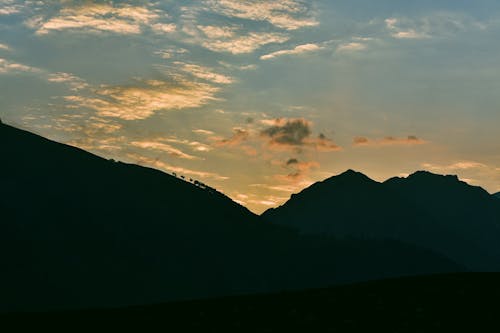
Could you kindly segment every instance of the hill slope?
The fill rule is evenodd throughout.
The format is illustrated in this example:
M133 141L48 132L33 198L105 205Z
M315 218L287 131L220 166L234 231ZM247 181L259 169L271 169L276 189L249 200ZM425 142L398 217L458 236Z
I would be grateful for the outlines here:
M436 254L397 242L344 240L336 241L327 237L304 237L287 228L264 223L255 215L214 190L205 190L157 170L106 160L76 148L56 143L0 123L0 185L0 260L2 267L0 278L0 311L16 310L149 304L171 300L325 286L337 283L385 277L435 272L459 271L461 267Z
M497 193L493 195L494 196L500 199L500 192Z
M393 178L383 183L376 182L357 172L351 170L315 184L295 195L281 207L268 210L263 214L263 218L276 224L291 226L305 233L328 234L340 237L362 237L368 239L393 239L410 243L429 248L445 255L473 270L500 270L500 208L495 199L481 188L468 185L460 181L454 176L441 176L426 172L418 172L406 178Z
M497 317L500 307L497 301L500 296L499 274L474 274L441 275L387 280L323 289L277 294L247 296L186 302L179 302L160 305L106 310L93 310L74 312L35 313L0 315L3 327L10 324L18 328L33 329L62 327L75 329L104 331L137 328L142 332L154 331L199 332L353 332L436 332L467 331L497 331L500 327Z

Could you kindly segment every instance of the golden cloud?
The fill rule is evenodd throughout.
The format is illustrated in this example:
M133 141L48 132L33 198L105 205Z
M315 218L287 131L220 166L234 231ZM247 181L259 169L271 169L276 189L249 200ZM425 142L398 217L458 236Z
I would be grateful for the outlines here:
M207 0L205 3L207 8L220 14L231 17L256 21L266 21L279 28L290 30L294 30L305 27L317 26L320 23L311 17L308 8L303 4L294 0L284 0L280 1L260 0L244 1L234 0Z
M136 120L148 118L158 111L200 107L215 99L214 95L218 92L219 88L206 84L186 81L176 83L154 80L150 80L136 86L117 86L105 87L97 90L95 97L73 96L66 96L65 99L79 106L95 110L99 116L120 118L124 120Z
M126 5L120 6L116 6L109 4L101 4L91 3L83 6L72 6L61 9L57 15L45 21L40 18L28 22L28 26L37 29L36 34L47 34L52 31L60 31L67 30L91 32L97 33L102 32L109 32L121 34L136 34L140 33L143 26L148 26L156 32L171 32L175 30L175 25L156 22L160 17L159 10L152 10L145 7Z
M307 44L299 45L292 49L286 50L282 50L267 54L260 57L261 60L267 60L286 55L298 55L306 53L318 51L322 49L322 47L317 44L311 43Z

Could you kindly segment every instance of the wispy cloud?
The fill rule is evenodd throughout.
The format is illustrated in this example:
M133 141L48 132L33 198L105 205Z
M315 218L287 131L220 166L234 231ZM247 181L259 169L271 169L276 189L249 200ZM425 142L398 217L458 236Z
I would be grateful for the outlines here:
M208 67L193 64L189 64L181 62L174 62L174 65L178 66L179 69L187 73L188 73L197 78L219 84L230 84L234 82L234 79L228 76L214 72L214 70Z
M235 27L227 26L208 26L198 25L197 28L203 32L205 36L211 39L229 38L234 37L236 33L236 29Z
M0 2L0 15L4 15L6 16L20 13L22 9L21 5L16 3L16 1L12 0L3 0L1 1Z
M216 141L216 145L219 146L236 146L248 140L250 136L250 132L248 130L241 128L234 128L233 130L233 134L230 138L226 139L221 139Z
M184 56L189 53L189 50L188 50L184 48L178 48L172 47L170 48L164 49L156 51L153 53L164 59L170 59L177 56Z
M48 75L48 80L49 82L60 83L64 83L69 85L71 89L71 90L75 91L83 89L88 87L88 84L82 79L72 74L63 72L56 72L58 73L53 73Z
M157 34L162 34L167 33L167 34L175 32L177 29L177 25L173 23L156 23L151 25L152 30Z
M304 44L296 46L295 48L286 50L282 50L267 54L260 57L261 60L267 60L286 55L297 55L318 51L322 49L320 45L312 43L307 43L309 44Z
M11 49L8 45L0 43L0 50L10 51Z
M24 72L33 73L39 73L42 71L38 68L19 63L15 62L2 58L0 58L0 74L5 74L20 73Z
M197 141L193 141L185 139L180 139L173 137L169 137L167 138L163 138L162 140L166 142L180 144L187 146L191 149L198 152L207 152L212 150L212 147L206 144Z
M221 181L229 179L229 177L220 175L216 173L208 172L204 171L194 170L182 167L174 166L164 162L158 159L149 158L135 153L130 153L126 155L130 159L135 163L141 165L145 165L159 169L169 173L174 172L180 175L184 175L191 176L196 178L205 179L212 179L216 180Z
M231 70L236 70L243 71L254 70L258 68L258 66L254 64L242 65L237 65L228 63L223 61L219 61L219 64Z
M36 33L41 35L56 31L62 31L67 30L81 32L91 32L95 33L106 32L110 32L120 34L139 34L143 27L147 26L157 33L175 31L175 24L158 22L161 16L166 16L161 11L139 6L89 3L81 6L76 6L70 5L61 9L56 15L48 19L40 18L30 19L27 24L36 30Z
M215 94L219 89L208 84L187 81L173 82L155 80L139 81L137 85L119 86L106 86L101 88L96 91L94 96L82 96L74 95L65 97L66 101L70 102L79 106L95 110L99 116L120 118L126 120L136 120L148 118L158 111L191 108L196 108L206 104L215 99Z
M459 161L454 163L446 165L440 165L429 163L423 163L422 166L423 167L429 170L434 171L446 172L463 170L480 169L488 168L488 166L482 163L474 161Z
M225 52L237 55L240 54L251 53L263 46L269 44L286 42L290 37L281 33L259 32L251 32L251 33L240 35L226 39L208 39L201 42L202 46L214 52Z
M311 11L304 3L292 0L273 1L269 0L253 0L249 1L229 0L206 0L204 3L206 8L217 13L230 17L256 21L266 21L279 28L290 30L294 30L306 27L316 26L320 23L311 15Z
M391 30L392 37L400 39L420 39L429 38L429 35L421 31L417 31L413 28L406 27L406 28L401 27L401 21L396 18L389 18L385 20L387 29Z
M192 130L194 133L204 135L212 135L216 134L212 131L203 129L196 129Z
M414 145L418 145L427 144L428 142L419 138L415 136L408 136L404 138L392 137L393 136L388 136L381 139L370 139L366 137L355 137L353 140L353 146L366 146L373 147L382 146L403 145L407 145L409 146Z
M365 50L367 47L368 46L364 43L358 42L350 42L341 44L337 47L337 51L340 52L353 52Z
M199 159L198 157L185 153L178 149L167 144L161 142L155 141L149 141L132 141L130 144L133 146L145 149L153 150L163 152L173 157L191 160L195 159Z
M317 168L321 167L319 163L315 161L301 161L296 158L290 158L284 163L282 167L288 170L290 172L284 176L279 175L278 178L283 180L283 177L287 180L295 181L303 179L308 174L311 169Z

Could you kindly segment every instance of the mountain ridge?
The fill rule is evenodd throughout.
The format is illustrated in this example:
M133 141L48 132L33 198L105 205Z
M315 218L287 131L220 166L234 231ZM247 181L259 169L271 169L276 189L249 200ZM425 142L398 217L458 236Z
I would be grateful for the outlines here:
M0 153L3 157L0 166L0 261L2 265L0 311L17 311L118 306L159 303L167 301L319 287L351 282L408 275L464 271L464 267L441 255L426 249L396 241L374 240L341 240L328 236L301 235L291 227L266 223L258 216L216 191L203 189L158 170L107 160L73 147L54 142L0 123Z
M496 271L500 269L500 249L497 245L500 238L500 207L494 198L482 188L462 182L454 175L440 175L425 171L418 171L405 178L395 177L380 183L364 177L352 170L315 184L293 196L284 204L277 208L267 210L261 217L272 223L290 226L304 233L313 234L330 234L339 237L362 237L370 239L396 239L432 249L464 264L472 270L491 270Z

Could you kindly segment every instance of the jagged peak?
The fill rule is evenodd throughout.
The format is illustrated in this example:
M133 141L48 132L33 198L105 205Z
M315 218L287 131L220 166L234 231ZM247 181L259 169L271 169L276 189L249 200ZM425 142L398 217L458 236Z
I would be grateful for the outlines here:
M444 178L456 180L458 181L459 180L457 175L444 175L433 173L429 171L423 170L419 170L415 172L407 177L408 179L417 177L438 178Z

